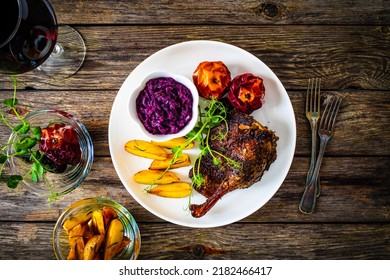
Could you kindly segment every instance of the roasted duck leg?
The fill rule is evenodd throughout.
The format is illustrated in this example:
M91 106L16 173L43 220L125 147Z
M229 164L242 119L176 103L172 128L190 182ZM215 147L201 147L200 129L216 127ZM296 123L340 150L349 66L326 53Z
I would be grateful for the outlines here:
M273 131L262 125L251 116L237 111L233 111L226 125L222 124L212 129L210 140L210 146L213 151L213 155L222 163L216 165L211 154L201 157L199 173L204 177L204 181L196 190L208 199L202 204L198 205L194 204L190 205L190 210L193 217L201 217L207 213L218 201L225 194L236 189L248 188L261 179L264 173L276 159L277 155L276 149L278 137ZM193 176L193 168L189 173L190 177ZM197 162L193 165L197 167Z

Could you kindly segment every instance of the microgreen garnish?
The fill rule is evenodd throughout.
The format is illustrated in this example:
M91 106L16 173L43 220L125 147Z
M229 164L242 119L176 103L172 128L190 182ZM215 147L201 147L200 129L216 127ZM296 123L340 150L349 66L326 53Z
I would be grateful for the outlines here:
M199 107L199 120L196 126L187 135L187 142L182 146L177 146L172 149L173 157L171 161L171 165L164 171L164 173L168 171L176 159L180 157L186 147L193 141L198 142L200 151L195 161L195 164L192 169L192 187L198 188L203 183L204 179L200 171L200 165L203 156L210 155L215 165L225 164L232 168L239 168L242 164L211 148L209 140L222 139L227 136L228 128L227 120L228 114L227 109L222 102L221 102L213 98L209 100L205 100L205 104L204 108ZM227 130L220 132L212 137L210 135L211 130L224 123ZM154 187L154 183L147 188L149 189Z
M199 142L199 146L200 152L195 160L196 166L193 166L191 179L194 187L198 187L202 184L204 180L203 176L200 172L200 167L203 156L210 155L214 164L219 165L224 164L232 168L239 168L242 164L211 148L210 144L210 140L223 139L228 134L228 127L227 120L228 112L223 103L215 99L205 101L209 102L202 112L200 108L199 120L198 124L187 136L189 140L191 139ZM226 131L221 130L217 135L216 133L213 137L209 136L212 129L222 124L225 123Z
M19 113L17 106L19 102L16 97L17 83L16 78L12 77L14 88L12 98L4 99L0 111L0 117L2 122L11 129L15 136L12 141L10 138L6 143L0 146L0 180L6 182L8 187L14 189L18 186L20 182L29 176L32 182L38 183L43 177L44 171L44 167L41 162L42 155L39 151L34 149L34 148L38 143L41 136L41 127L31 127L29 122L25 121L23 117ZM7 160L15 156L23 158L27 161L31 162L31 167L25 174L21 175L20 174L4 175L3 173ZM10 110L15 117L17 123L13 124L7 117L11 115ZM7 152L7 148L12 145L13 147L13 152L11 153Z

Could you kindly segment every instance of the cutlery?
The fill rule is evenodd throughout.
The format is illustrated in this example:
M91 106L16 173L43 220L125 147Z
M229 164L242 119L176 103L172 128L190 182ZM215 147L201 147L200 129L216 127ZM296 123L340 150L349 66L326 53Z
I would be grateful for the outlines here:
M309 78L306 97L306 116L310 123L312 135L311 158L310 167L307 173L306 185L309 184L312 177L315 165L316 159L317 127L318 121L320 117L320 92L321 78L314 78L310 79ZM317 192L316 194L318 198L320 193L320 189L319 178L317 178L315 182L317 185Z
M300 211L303 213L309 214L313 213L315 207L317 195L317 186L316 181L318 177L320 168L325 150L327 144L333 134L334 126L336 118L339 108L341 101L341 97L334 95L327 103L321 119L318 131L320 138L320 148L318 156L311 180L307 185L300 202L299 207Z

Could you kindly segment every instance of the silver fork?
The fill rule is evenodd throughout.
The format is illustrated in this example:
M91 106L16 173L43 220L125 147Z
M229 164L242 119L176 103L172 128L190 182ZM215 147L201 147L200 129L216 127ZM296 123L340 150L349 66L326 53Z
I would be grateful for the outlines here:
M306 98L306 116L310 123L312 135L311 160L309 169L307 173L306 185L309 184L312 177L315 165L316 159L316 145L317 141L316 137L317 133L317 124L320 117L320 94L321 78L315 78L313 79L309 79L308 84ZM316 195L319 196L320 192L319 177L315 182L317 185L317 191Z
M300 211L303 213L309 214L313 213L315 207L316 201L317 188L316 181L318 177L321 164L326 146L333 133L335 120L340 106L341 101L341 97L334 95L327 103L320 122L318 133L320 137L320 148L313 175L310 181L307 185L300 202L299 207Z

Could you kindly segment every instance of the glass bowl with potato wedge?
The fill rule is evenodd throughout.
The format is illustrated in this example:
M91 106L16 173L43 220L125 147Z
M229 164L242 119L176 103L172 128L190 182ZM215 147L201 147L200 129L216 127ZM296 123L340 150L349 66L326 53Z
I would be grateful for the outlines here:
M130 260L137 259L140 249L141 241L139 228L133 217L128 210L118 203L112 200L104 198L88 198L76 202L71 205L61 214L54 227L52 239L55 256L59 260Z

